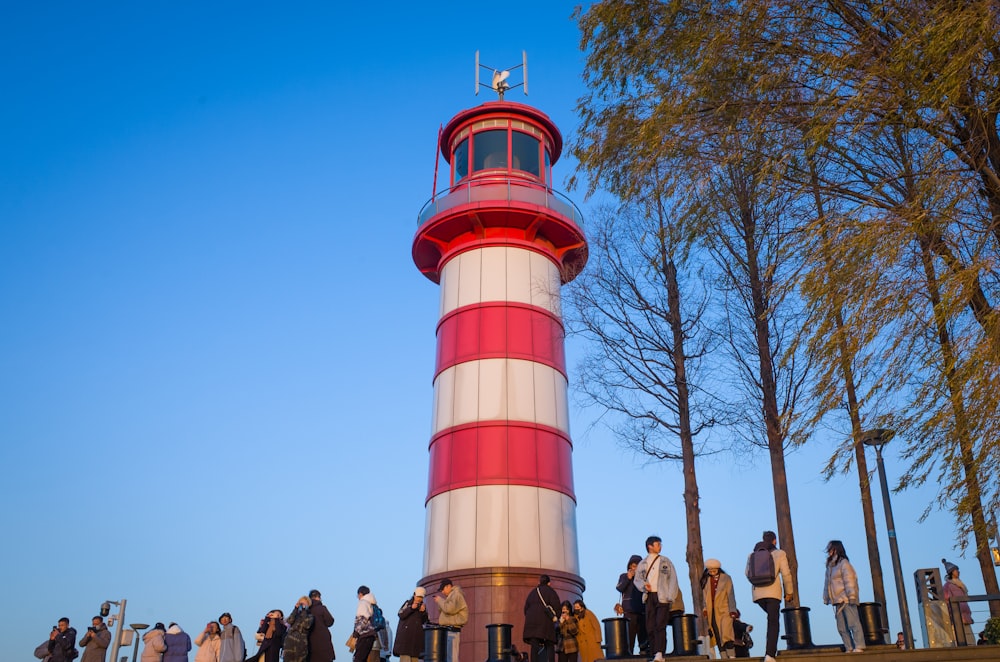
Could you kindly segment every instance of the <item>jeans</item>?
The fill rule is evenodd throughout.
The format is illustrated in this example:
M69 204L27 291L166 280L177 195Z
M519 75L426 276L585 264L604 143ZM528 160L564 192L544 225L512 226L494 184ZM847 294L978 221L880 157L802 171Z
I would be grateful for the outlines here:
M779 635L779 627L780 599L772 598L760 598L756 602L767 615L765 654L772 657L776 656L777 652L777 646Z
M863 632L858 613L858 606L854 604L844 603L834 605L836 622L838 631L841 635L846 653L856 649L863 650L865 645Z
M446 654L449 662L459 662L460 632L456 630L450 630L447 632L446 645Z

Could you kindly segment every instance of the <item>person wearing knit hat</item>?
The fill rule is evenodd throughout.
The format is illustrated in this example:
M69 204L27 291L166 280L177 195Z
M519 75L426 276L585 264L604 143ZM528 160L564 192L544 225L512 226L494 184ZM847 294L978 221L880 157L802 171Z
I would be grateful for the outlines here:
M946 579L943 591L943 597L949 602L950 612L954 621L957 615L960 616L963 628L956 627L956 633L959 639L958 645L976 645L976 640L971 626L974 622L968 602L964 601L952 603L952 599L969 595L967 587L960 578L959 568L954 564L942 559L946 572ZM964 634L965 642L960 641ZM953 604L957 604L957 608Z
M638 641L639 652L644 655L648 650L648 636L645 619L645 606L642 599L642 592L635 586L634 581L638 565L642 557L633 553L629 558L627 563L626 572L621 574L616 587L621 596L620 602L614 606L615 613L625 618L627 649L630 654L635 651L635 645Z
M414 590L412 596L404 602L398 612L399 619L396 631L396 637L393 645L392 654L400 658L400 662L418 662L424 655L424 625L429 622L429 618L424 600L426 596L426 589L418 585Z
M736 658L734 620L738 616L732 577L723 571L719 560L711 558L705 561L705 568L702 574L701 583L705 606L702 615L704 617L721 658Z

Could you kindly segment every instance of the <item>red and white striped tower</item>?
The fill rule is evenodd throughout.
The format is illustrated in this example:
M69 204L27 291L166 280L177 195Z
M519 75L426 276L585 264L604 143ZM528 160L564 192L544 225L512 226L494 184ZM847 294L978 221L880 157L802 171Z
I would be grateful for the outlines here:
M438 147L451 167L450 189L423 207L413 245L413 259L422 273L441 286L426 522L423 584L431 594L446 576L462 588L470 607L470 621L462 632L460 660L487 659L487 623L513 623L515 641L520 641L524 599L545 572L562 599L575 599L585 590L579 566L560 288L582 270L588 256L577 207L552 189L551 167L561 155L562 137L548 116L524 104L496 101L460 112L442 130Z

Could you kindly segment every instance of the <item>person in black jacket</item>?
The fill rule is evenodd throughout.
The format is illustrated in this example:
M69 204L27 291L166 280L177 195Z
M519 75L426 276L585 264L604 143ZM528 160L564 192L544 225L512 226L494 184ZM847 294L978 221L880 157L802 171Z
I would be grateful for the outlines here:
M68 618L64 617L59 619L57 626L54 626L50 634L48 647L50 655L49 662L70 662L78 656L78 652L75 646L77 633L75 629L70 626L70 622Z
M258 650L254 657L264 662L279 662L281 649L282 650L286 628L282 610L275 609L270 611L261 622L257 632L263 636Z
M429 620L424 601L426 590L418 586L411 597L403 603L398 612L399 619L392 654L399 657L401 662L418 662L424 656L424 647L425 635L423 627Z
M538 662L543 659L547 662L554 661L555 645L556 641L560 600L554 589L549 586L550 582L549 576L542 574L539 579L539 584L527 596L524 607L525 622L523 640L530 648L530 662ZM545 657L539 657L543 652Z
M326 606L322 603L320 590L312 589L309 594L311 602L310 610L314 620L309 639L309 662L332 662L335 658L335 652L329 628L334 624L334 618Z
M638 555L632 555L628 560L626 572L621 574L616 588L621 595L621 602L615 606L615 612L626 619L628 650L630 654L635 650L635 645L638 640L640 654L648 653L648 637L645 620L645 606L642 600L642 594L634 584L634 580L637 567L642 558Z

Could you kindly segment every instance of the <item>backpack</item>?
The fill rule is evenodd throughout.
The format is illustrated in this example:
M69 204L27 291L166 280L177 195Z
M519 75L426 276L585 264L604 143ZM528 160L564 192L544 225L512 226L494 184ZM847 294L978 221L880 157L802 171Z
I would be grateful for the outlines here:
M773 557L770 550L762 543L758 543L751 554L748 563L746 575L751 584L756 587L763 587L772 585L776 578L776 571Z
M372 612L371 623L376 632L384 630L387 624L382 609L376 604L372 604Z

